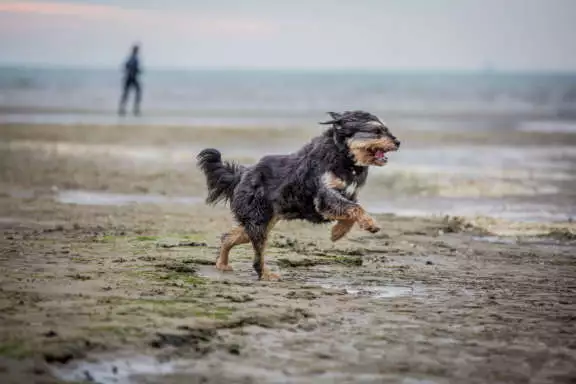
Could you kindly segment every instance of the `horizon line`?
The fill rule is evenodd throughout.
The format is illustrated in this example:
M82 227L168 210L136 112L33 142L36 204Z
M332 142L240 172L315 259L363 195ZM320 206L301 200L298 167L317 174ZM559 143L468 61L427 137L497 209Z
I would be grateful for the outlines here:
M298 66L290 67L260 66L172 66L156 65L146 66L143 67L144 72L153 71L163 72L168 71L263 71L273 72L275 71L300 72L409 72L431 72L435 73L448 72L473 73L494 74L516 73L545 74L576 74L576 69L542 68L543 69L529 68L515 68L479 67L475 68L465 67L324 67L316 66L302 67ZM112 70L121 71L122 65L100 65L78 64L44 63L31 63L0 62L0 69L45 69L64 70L68 69L73 70Z

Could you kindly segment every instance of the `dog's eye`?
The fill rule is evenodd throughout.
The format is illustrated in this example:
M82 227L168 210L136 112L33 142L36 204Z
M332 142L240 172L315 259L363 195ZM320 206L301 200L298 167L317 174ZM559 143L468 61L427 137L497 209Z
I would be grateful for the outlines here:
M380 128L376 128L372 133L377 136L380 137L386 135L386 129Z

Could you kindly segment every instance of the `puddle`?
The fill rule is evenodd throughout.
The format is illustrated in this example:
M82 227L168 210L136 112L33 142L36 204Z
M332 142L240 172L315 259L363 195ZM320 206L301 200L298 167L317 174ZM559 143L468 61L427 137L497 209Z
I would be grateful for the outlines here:
M576 208L572 206L567 206L516 201L504 199L482 198L453 198L433 196L429 197L418 197L392 198L385 200L369 200L364 204L371 213L392 213L399 216L410 217L442 216L446 215L472 217L488 217L519 222L563 222L570 221L572 217L576 216Z
M540 121L529 121L520 123L516 130L527 132L554 133L576 133L576 126L573 122L565 121L550 121L542 120Z
M151 356L131 356L133 357L102 359L91 361L79 361L60 366L56 366L52 367L52 371L55 376L63 381L72 382L94 382L102 384L130 384L138 382L134 379L141 375L148 376L152 375L156 376L174 373L178 370L178 363L174 361L170 361L162 362Z
M495 244L518 245L522 245L541 246L545 247L554 246L573 246L575 242L563 242L559 240L551 238L541 237L542 238L534 237L515 237L493 236L475 236L471 238L476 241L480 241Z
M233 279L237 276L231 273L222 272L216 269L214 265L201 265L197 265L197 272L198 276L215 280L229 280ZM214 256L214 264L215 264L216 259Z
M78 157L94 159L113 158L124 161L118 164L125 164L125 160L131 165L148 165L156 163L170 163L176 165L183 165L187 167L196 162L196 154L206 147L201 144L186 143L179 145L163 146L107 144L88 144L61 142L42 142L27 140L16 140L5 143L0 142L0 149L5 149L13 151L24 150L41 152L64 157ZM245 140L242 145L226 146L222 149L227 157L243 158L255 162L261 155L261 143ZM267 147L268 153L283 153L298 150L301 143L292 138L290 141L284 140L279 143L270 143Z
M405 296L413 296L418 293L415 292L415 287L391 286L386 286L384 287L360 287L362 288L345 287L348 294L360 296L369 296L377 298L389 298Z
M41 221L33 219L22 217L12 217L0 216L0 229L14 230L15 229L38 228L53 228L56 226L62 226L66 224L66 222L60 221Z
M31 199L37 196L34 191L30 190L28 190L12 189L7 193L11 198L24 199Z
M435 381L430 380L426 379L418 379L407 377L403 379L401 383L404 384L437 384L437 382Z
M320 279L316 280L309 280L306 282L328 289L340 289L346 290L347 294L357 296L367 296L375 298L389 298L413 296L422 295L424 290L422 286L418 284L406 285L407 286L393 285L377 286L359 285L353 284L344 280L337 280L331 279L327 280Z
M178 360L160 361L152 356L141 355L124 357L112 356L108 357L103 356L99 359L77 361L64 365L51 367L52 373L59 379L65 382L78 383L121 384L165 383L168 375L178 375L181 381L176 382L203 382L196 379L197 375L204 377L213 375L213 367L197 360L183 359ZM235 377L248 377L256 375L268 382L288 382L283 371L272 371L258 367L224 361L219 363L220 369L228 372ZM221 382L227 382L223 376Z
M181 204L192 205L200 203L203 201L201 197L171 197L159 195L141 194L122 194L92 191L72 190L58 192L56 199L58 202L66 204L89 205L116 205L139 204Z
M475 236L471 238L474 239L472 240L496 244L502 244L513 245L517 244L517 240L515 237L511 237L489 236Z

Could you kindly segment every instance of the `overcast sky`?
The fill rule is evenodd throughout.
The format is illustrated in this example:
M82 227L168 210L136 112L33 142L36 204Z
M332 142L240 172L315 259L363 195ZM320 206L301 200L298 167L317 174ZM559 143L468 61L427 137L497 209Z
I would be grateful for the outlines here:
M498 69L541 70L576 70L576 0L156 0L134 0L22 1L0 0L0 63L28 63L91 66L118 66L128 52L129 45L136 40L142 43L144 65L148 67L261 67L284 68L325 68L476 69L489 65Z

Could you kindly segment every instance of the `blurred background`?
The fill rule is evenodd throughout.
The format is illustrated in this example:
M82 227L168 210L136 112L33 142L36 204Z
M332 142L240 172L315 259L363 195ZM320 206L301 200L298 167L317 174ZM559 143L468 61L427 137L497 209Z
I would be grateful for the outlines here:
M402 150L392 155L388 167L375 170L363 197L372 211L412 215L446 214L483 215L522 221L567 221L576 214L576 53L574 47L576 2L569 0L362 0L357 1L317 0L283 2L258 0L70 1L1 1L0 9L0 124L12 127L47 125L51 127L85 127L85 134L69 137L64 133L51 137L2 133L4 158L21 159L12 152L46 150L56 156L74 156L88 163L114 157L114 166L142 171L163 162L167 169L192 169L195 152L205 146L218 144L225 155L250 163L265 154L294 150L322 130L316 123L326 118L325 112L362 109L379 115L403 142ZM116 113L121 90L123 64L133 43L140 43L143 87L142 116L119 117ZM177 127L189 130L170 142L170 130L162 139L144 140L151 127L162 129ZM78 181L69 188L127 192L111 181L94 184ZM35 183L6 170L4 180L23 188ZM153 185L141 185L135 191L156 191L165 195L182 191L168 187L160 190ZM132 136L139 126L143 135L137 143L117 132ZM201 187L187 189L188 194L203 194ZM93 139L97 128L106 138ZM57 177L49 182L65 188Z

